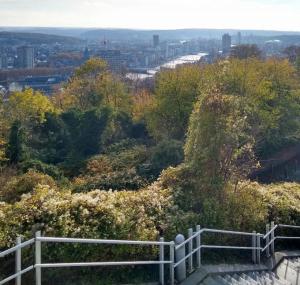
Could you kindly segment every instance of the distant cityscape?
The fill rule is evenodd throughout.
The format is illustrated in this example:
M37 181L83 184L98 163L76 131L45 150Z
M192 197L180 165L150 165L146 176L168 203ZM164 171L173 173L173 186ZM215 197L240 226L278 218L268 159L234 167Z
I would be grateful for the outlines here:
M167 37L165 32L161 35L157 33L139 38L125 38L125 30L119 40L115 34L112 38L108 32L103 38L84 39L77 39L67 36L56 36L49 35L49 39L44 33L41 37L34 33L17 33L11 32L0 32L0 92L7 93L22 90L29 87L43 92L50 95L66 81L72 74L75 68L79 66L91 57L100 57L106 61L113 72L132 80L152 77L160 68L172 68L178 64L189 63L200 61L204 63L210 63L230 55L235 47L247 44L256 45L261 51L264 57L286 57L285 49L292 45L300 45L300 35L279 35L263 36L235 31L234 33L226 32L220 37L191 37L187 39L179 36Z

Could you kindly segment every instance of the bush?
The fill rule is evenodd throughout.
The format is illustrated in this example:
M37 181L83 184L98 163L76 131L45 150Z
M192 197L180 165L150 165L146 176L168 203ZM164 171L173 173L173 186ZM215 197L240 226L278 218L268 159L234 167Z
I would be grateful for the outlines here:
M21 168L24 173L28 172L30 169L35 171L41 173L48 175L55 179L59 179L63 178L63 175L59 168L57 166L50 164L43 163L42 161L36 160L27 160L21 164Z
M21 195L29 193L38 185L48 185L54 188L56 187L56 184L52 177L49 176L38 172L36 172L33 170L29 170L28 172L22 175L12 178L4 187L0 193L2 200L6 202L11 203L15 202L21 199Z
M182 162L184 158L183 147L183 146L182 142L174 140L163 140L163 141L153 148L153 149L150 161L154 176L155 175L159 175L162 170L167 168L170 166L176 166Z
M22 235L26 239L32 236L34 231L41 229L45 235L54 236L96 238L126 239L133 240L156 240L158 235L157 226L165 223L167 217L167 213L172 204L172 200L168 190L163 190L155 184L148 189L135 192L121 191L117 192L96 190L88 193L71 194L71 191L58 191L49 186L37 185L33 192L25 196L18 202L12 205L4 204L0 204L0 212L1 220L6 222L0 222L0 233L5 233L5 235L0 235L0 248L8 247L13 244L17 235ZM116 252L94 251L89 252L82 249L82 259L87 256L90 258L109 255L109 258L117 258L124 253L121 248L116 247ZM72 252L60 252L61 256L69 260L72 256ZM134 256L135 248L125 253ZM59 253L54 251L53 255Z
M149 184L146 178L142 177L137 170L138 166L147 160L148 156L146 147L141 145L132 146L128 149L126 141L122 143L118 144L112 146L107 154L93 157L88 161L82 175L75 179L74 188L75 192L85 192L93 189L112 190L136 190L143 188Z

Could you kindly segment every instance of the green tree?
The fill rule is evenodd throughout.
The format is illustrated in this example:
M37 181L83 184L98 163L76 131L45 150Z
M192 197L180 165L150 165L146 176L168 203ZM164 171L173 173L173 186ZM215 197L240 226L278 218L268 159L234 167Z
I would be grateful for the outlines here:
M198 84L200 80L202 72L200 66L186 66L182 67L179 67L174 70L161 71L156 79L156 87L154 97L154 102L149 107L147 113L147 124L151 134L157 139L160 140L164 138L169 139L169 138L183 140L187 129L189 118L193 108L194 103L198 94Z
M45 96L41 93L37 91L31 89L27 89L22 92L15 92L9 96L8 104L6 106L6 114L11 121L17 120L23 124L27 124L33 122L31 121L42 123L45 119L45 114L48 112L55 112L55 109L49 98Z
M77 108L81 110L87 110L107 106L117 110L130 111L132 106L131 102L131 98L124 83L108 70L106 62L99 58L92 58L76 70L74 75L66 85L63 91L55 96L54 101L59 108L66 110L73 108Z
M214 192L217 196L222 194L223 187L230 181L237 183L241 178L245 178L254 165L253 146L254 139L247 133L248 125L242 109L240 100L237 96L223 94L218 88L213 88L207 91L206 95L201 97L197 102L191 116L187 140L185 147L185 160L195 178L196 184L196 189L201 192Z
M298 56L297 56L295 64L296 66L297 72L300 73L300 55Z
M9 139L6 152L6 155L9 160L10 164L16 164L23 161L26 157L26 153L25 148L26 150L25 143L25 133L20 122L19 121L15 121L12 125L10 132Z
M255 139L255 146L256 154L261 158L266 158L287 145L299 141L299 123L300 106L299 95L299 80L294 68L287 60L270 59L265 61L252 58L244 60L233 59L206 66L203 77L199 85L200 95L205 93L208 87L216 85L224 94L231 94L241 98L243 106L252 135Z
M238 58L238 59L257 58L257 59L261 58L262 54L262 52L257 46L257 45L252 44L254 45L238 45L231 49L231 57Z

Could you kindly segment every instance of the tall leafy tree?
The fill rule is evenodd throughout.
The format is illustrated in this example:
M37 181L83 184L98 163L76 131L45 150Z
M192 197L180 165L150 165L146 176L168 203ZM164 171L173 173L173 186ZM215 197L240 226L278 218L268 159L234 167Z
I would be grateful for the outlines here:
M125 85L114 75L109 71L106 62L99 58L92 58L76 70L74 75L66 85L63 91L55 96L54 101L58 107L64 110L75 108L82 110L86 110L99 107L108 106L116 110L130 111L131 107L131 99Z
M201 78L201 68L195 65L193 66L186 66L177 68L174 70L167 70L160 73L156 79L156 88L154 96L154 101L148 109L147 121L149 130L154 137L159 140L164 138L168 139L169 138L183 140L186 132L190 115L193 109L193 105L196 100L198 93L198 85Z
M21 124L19 121L15 121L12 125L10 132L9 139L6 152L6 155L9 160L10 164L16 164L23 161L26 157L25 134L24 129L23 129Z

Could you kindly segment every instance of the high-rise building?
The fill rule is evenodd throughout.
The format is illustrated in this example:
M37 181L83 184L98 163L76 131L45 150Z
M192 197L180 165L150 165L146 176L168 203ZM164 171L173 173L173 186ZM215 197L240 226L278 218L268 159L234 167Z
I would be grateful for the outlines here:
M153 35L153 45L154 47L158 47L160 43L159 35Z
M84 51L83 52L83 58L85 61L89 59L90 59L90 53L87 47L86 47Z
M17 67L20 68L24 68L29 69L34 68L34 48L29 46L23 46L18 48L17 49Z
M222 38L222 51L224 55L225 53L225 55L229 53L231 49L231 36L228 34L224 34Z
M0 54L0 69L7 69L8 67L8 59L6 54Z
M241 45L242 41L242 36L241 32L238 32L237 37L237 45Z
M125 65L123 57L120 50L100 50L97 54L98 56L107 62L111 70L116 72L120 72L124 66Z

